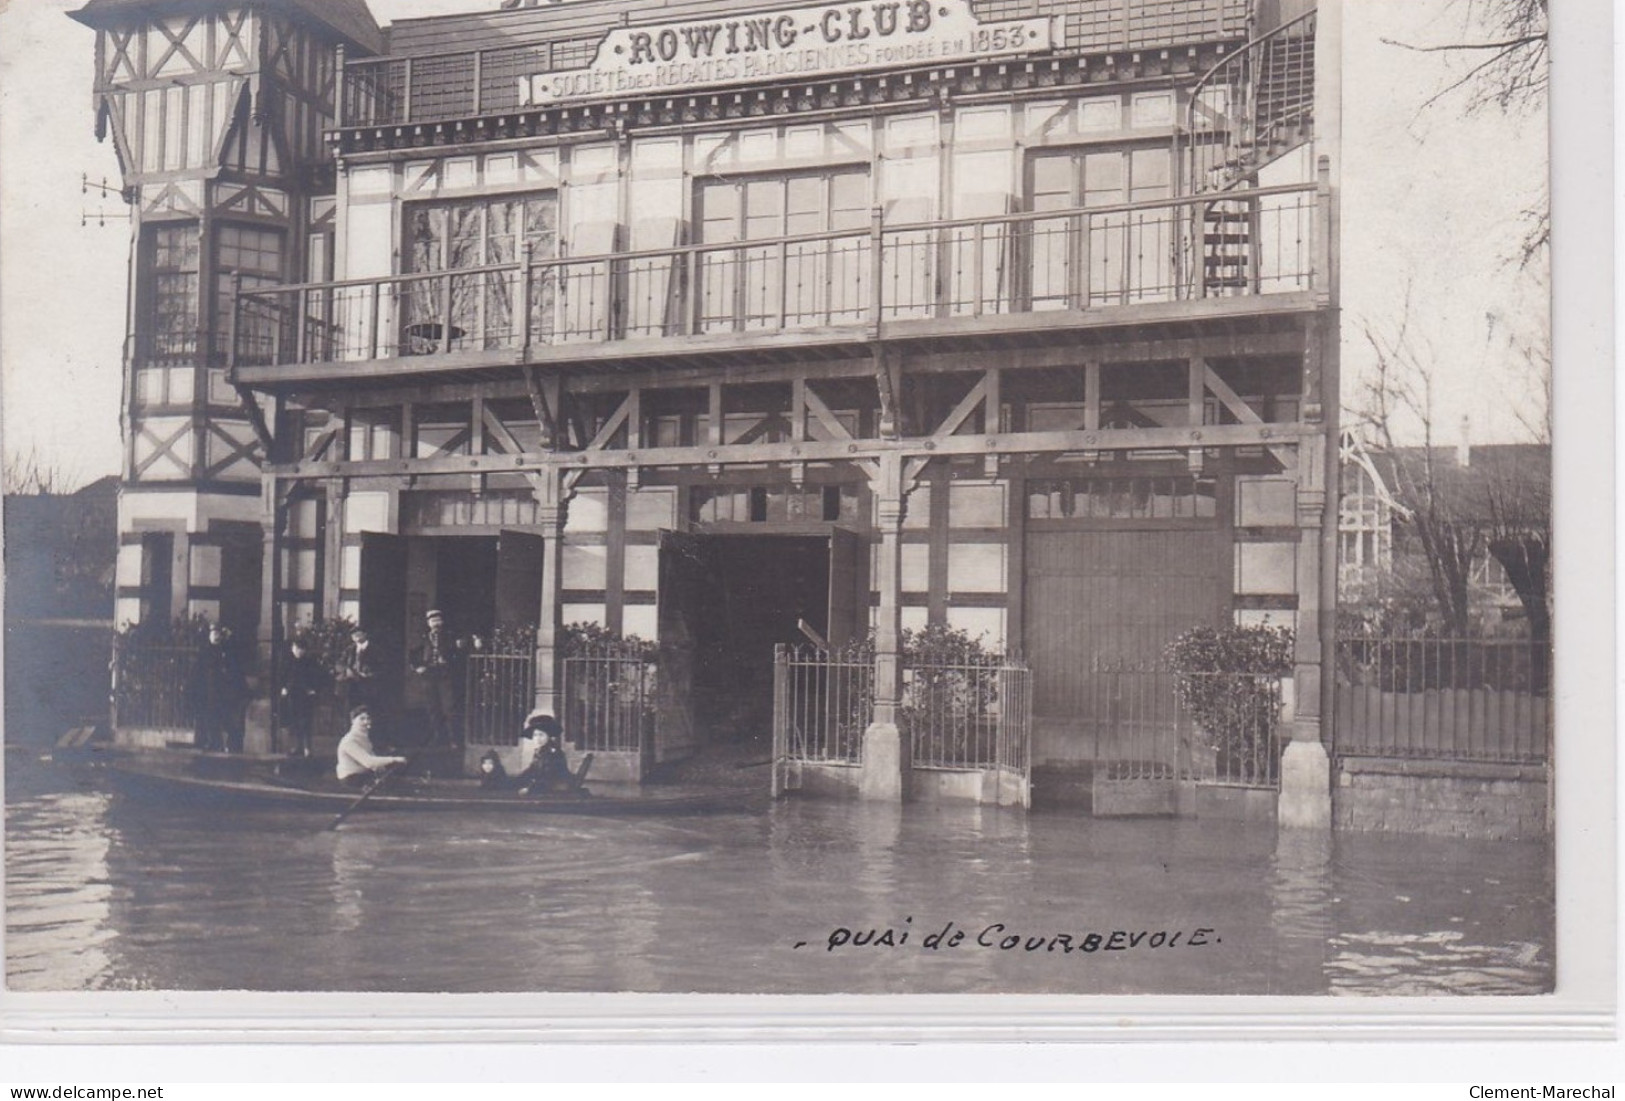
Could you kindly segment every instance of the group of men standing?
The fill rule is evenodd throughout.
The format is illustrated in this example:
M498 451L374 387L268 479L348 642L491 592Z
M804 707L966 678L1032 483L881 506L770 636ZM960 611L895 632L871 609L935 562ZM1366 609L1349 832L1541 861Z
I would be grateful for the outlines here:
M399 701L392 699L385 659L365 629L358 625L350 632L350 640L338 662L328 669L301 639L292 640L279 672L278 719L291 740L290 752L297 756L310 756L318 701L331 682L346 714L364 706L377 716L399 711ZM215 624L199 654L192 688L195 719L195 744L202 750L241 753L243 748L244 712L250 695L245 670L225 628ZM450 633L442 610L428 610L421 637L408 656L412 673L421 689L427 725L426 744L450 746L458 743L459 695L465 644Z

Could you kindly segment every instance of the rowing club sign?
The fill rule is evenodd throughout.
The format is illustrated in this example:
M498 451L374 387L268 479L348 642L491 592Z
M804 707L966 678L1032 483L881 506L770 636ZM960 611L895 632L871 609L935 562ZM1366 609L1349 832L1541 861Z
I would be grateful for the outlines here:
M898 66L998 59L1048 50L1052 45L1052 17L982 22L970 9L968 0L881 0L877 2L802 7L727 19L617 28L604 37L592 63L584 68L532 75L523 80L531 105L551 105L618 95L674 93L713 86L788 78L820 77Z

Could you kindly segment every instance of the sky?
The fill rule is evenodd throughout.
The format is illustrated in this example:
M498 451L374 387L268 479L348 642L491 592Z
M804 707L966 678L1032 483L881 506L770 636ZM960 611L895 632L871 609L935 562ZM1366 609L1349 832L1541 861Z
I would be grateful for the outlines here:
M1409 52L1382 39L1419 45L1462 40L1461 18L1447 0L1358 0L1345 10L1343 273L1345 407L1357 401L1372 358L1362 330L1392 331L1409 305L1411 330L1437 363L1436 420L1455 443L1465 416L1473 442L1523 440L1531 400L1529 376L1509 345L1546 339L1546 281L1511 264L1524 230L1518 213L1541 196L1546 170L1546 119L1538 113L1510 119L1493 112L1464 119L1459 97L1422 112L1420 104L1450 80L1450 60ZM120 347L124 330L130 230L119 198L83 193L82 178L119 183L112 146L94 141L92 108L93 34L64 15L82 0L0 0L0 444L6 457L35 455L72 484L82 484L119 469ZM379 21L497 7L496 0L370 0Z

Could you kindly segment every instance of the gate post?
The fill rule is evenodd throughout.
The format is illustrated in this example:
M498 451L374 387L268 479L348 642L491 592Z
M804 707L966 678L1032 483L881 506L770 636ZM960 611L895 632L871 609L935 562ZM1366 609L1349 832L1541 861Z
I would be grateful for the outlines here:
M873 718L864 733L859 793L863 800L901 802L906 796L911 765L909 747L897 722L901 698L901 531L904 508L902 457L894 451L880 455L878 474L872 480L877 499L878 522L881 539L877 576L879 603L875 637L874 703Z
M1288 726L1291 738L1282 755L1277 821L1281 828L1330 829L1332 819L1330 758L1322 739L1327 723L1323 710L1322 682L1324 659L1321 629L1324 617L1335 616L1335 591L1329 604L1326 600L1322 560L1323 526L1327 502L1325 448L1321 437L1305 437L1299 451L1297 586L1300 606L1294 641L1295 714Z

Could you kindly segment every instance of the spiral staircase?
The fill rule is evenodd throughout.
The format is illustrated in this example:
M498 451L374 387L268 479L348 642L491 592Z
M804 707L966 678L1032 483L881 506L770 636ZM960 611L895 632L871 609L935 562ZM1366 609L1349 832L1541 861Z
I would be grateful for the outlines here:
M1214 193L1214 200L1196 208L1200 224L1202 297L1215 297L1251 293L1258 274L1256 200L1238 194L1258 185L1260 171L1311 141L1314 133L1316 12L1310 11L1247 43L1217 63L1194 85L1182 137L1181 159L1189 194Z

